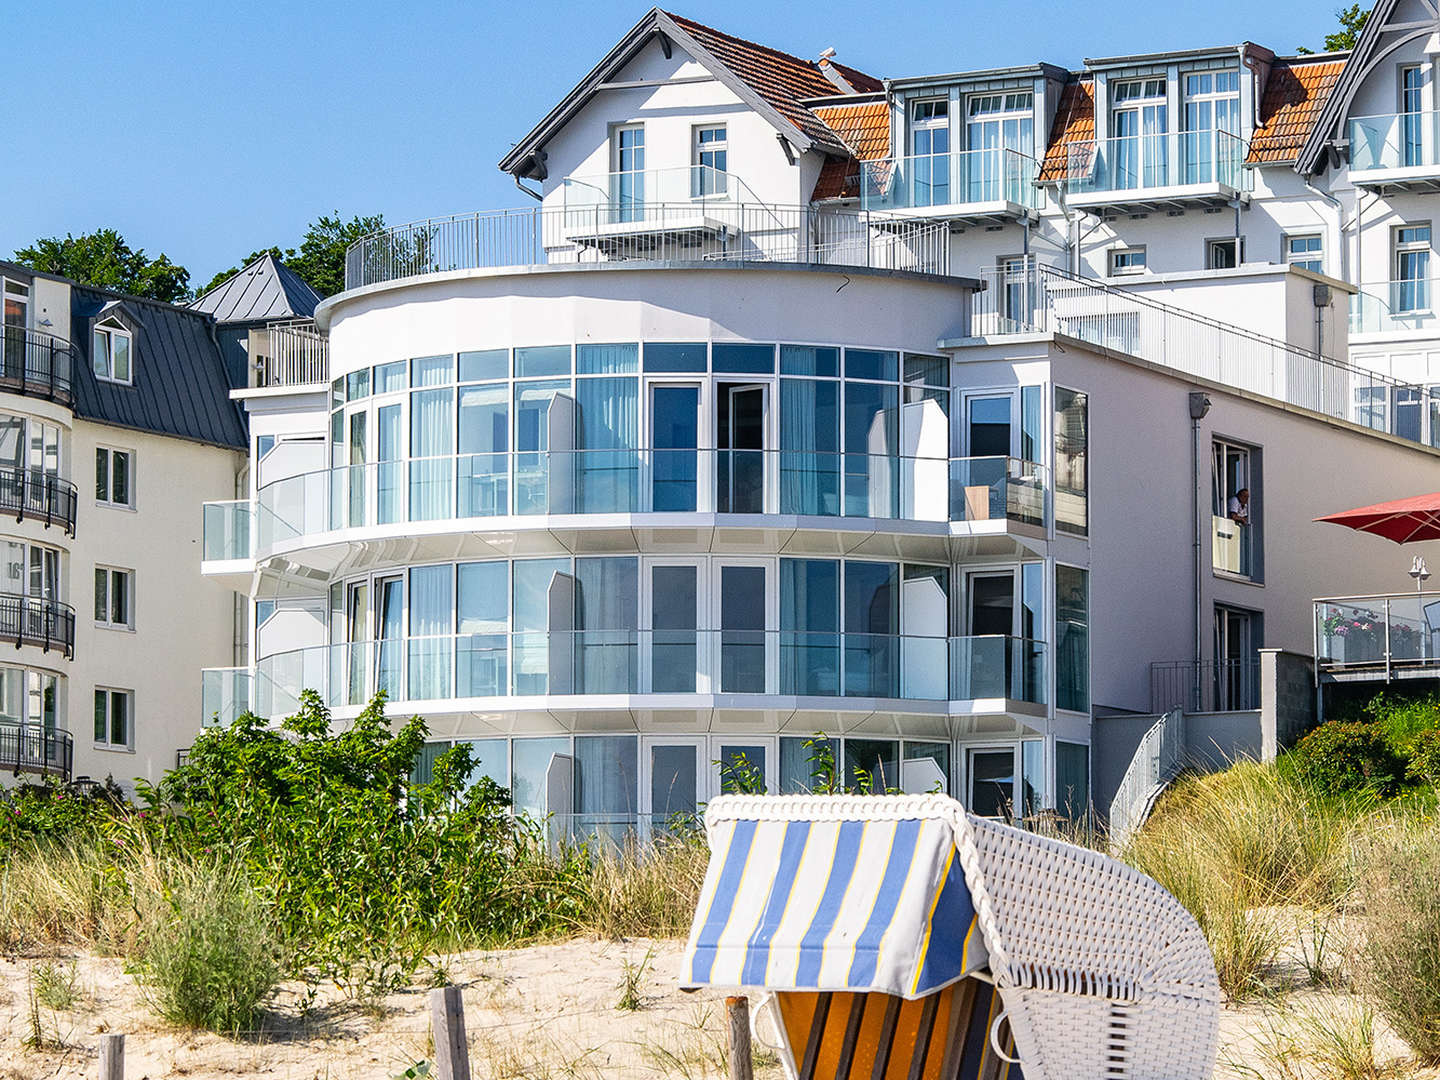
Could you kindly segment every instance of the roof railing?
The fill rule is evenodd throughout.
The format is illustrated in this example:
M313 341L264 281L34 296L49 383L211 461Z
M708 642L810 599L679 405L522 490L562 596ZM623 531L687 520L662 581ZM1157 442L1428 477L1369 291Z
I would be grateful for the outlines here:
M77 359L76 349L68 340L46 332L6 324L0 331L0 391L36 396L68 405L73 401L73 369Z

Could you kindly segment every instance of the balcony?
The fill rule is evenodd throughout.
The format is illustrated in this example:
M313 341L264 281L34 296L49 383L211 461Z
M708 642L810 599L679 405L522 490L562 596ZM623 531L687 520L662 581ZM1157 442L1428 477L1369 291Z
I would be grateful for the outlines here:
M1358 186L1427 192L1440 191L1440 111L1424 111L1353 118L1349 124L1349 180Z
M1252 179L1244 164L1248 151L1247 143L1235 136L1217 130L1129 136L1074 143L1068 147L1064 182L1070 206L1091 209L1115 208L1136 211L1224 205L1239 199L1251 187Z
M861 207L867 211L903 213L907 218L921 217L974 224L997 223L1030 218L1039 205L1035 159L1018 151L1004 148L993 148L865 162L861 166Z
M202 727L228 727L237 718L250 710L251 674L249 668L230 668L202 669Z
M66 405L73 403L73 367L77 353L74 346L64 339L41 331L6 325L0 333L0 391L39 397Z
M1006 636L942 637L752 629L698 630L555 630L432 636L321 646L272 655L256 663L253 706L257 714L273 720L296 711L301 689L315 689L330 708L361 706L382 689L391 703L453 702L477 699L536 699L535 707L558 708L555 697L662 695L670 708L698 707L693 696L788 699L811 698L838 703L845 699L923 702L990 702L998 712L1015 704L1043 706L1046 700L1046 644ZM523 708L512 700L496 707Z
M1440 323L1433 308L1437 284L1431 277L1365 284L1350 299L1350 319L1349 330L1351 335L1413 331L1433 332Z
M251 364L251 387L256 388L293 387L319 387L328 384L328 337L317 329L311 320L273 324L249 331L248 354Z
M12 722L0 720L0 772L8 772L15 776L30 774L59 777L62 781L69 781L73 771L73 736L67 731L48 728L41 724Z
M1317 670L1326 678L1337 682L1440 677L1440 593L1402 593L1320 599L1314 602L1315 653Z
M75 636L75 613L71 606L54 600L9 593L0 593L0 641L13 642L16 646L27 645L37 646L48 652L52 647L61 650L66 659L72 659Z
M541 451L447 456L347 466L281 479L259 490L253 551L262 558L277 545L339 530L428 522L566 515L665 515L691 528L696 514L897 520L968 525L967 533L1002 531L1018 525L1040 533L1045 525L1048 472L1042 465L1006 457L953 459L794 451L692 450ZM204 552L207 561L248 560L251 550L249 505L244 502L206 503Z
M0 468L0 515L14 515L16 522L30 520L43 524L47 529L53 525L61 527L72 539L75 535L77 500L77 491L73 483L50 474L41 469L22 468Z
M1177 708L1186 713L1195 713L1256 710L1260 708L1260 666L1258 658L1207 660L1198 663L1193 660L1154 662L1150 664L1151 712L1159 716Z
M542 265L584 265L637 261L667 264L790 263L830 267L860 267L934 274L949 274L949 230L943 223L877 223L863 213L732 200L707 193L673 202L639 201L605 186L582 188L575 182L574 203L434 218L383 230L353 243L346 253L346 290L415 276L476 269L519 270ZM726 174L717 174L720 191L734 191Z

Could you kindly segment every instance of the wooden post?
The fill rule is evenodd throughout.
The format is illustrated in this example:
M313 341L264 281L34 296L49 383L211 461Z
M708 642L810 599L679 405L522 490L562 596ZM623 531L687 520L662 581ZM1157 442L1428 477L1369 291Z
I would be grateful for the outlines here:
M124 1080L124 1054L125 1034L101 1034L99 1045L99 1080Z
M733 996L725 998L729 1021L729 1080L753 1080L753 1065L748 1000L745 996Z
M471 1075L461 990L458 986L451 985L430 991L430 1009L438 1079L443 1080L471 1080Z

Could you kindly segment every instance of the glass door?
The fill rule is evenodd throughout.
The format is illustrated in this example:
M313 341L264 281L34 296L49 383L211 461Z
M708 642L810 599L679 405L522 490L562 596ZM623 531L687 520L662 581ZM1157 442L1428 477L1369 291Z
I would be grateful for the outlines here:
M645 135L643 125L615 128L613 138L613 159L614 184L612 190L612 220L621 223L643 220L645 152Z
M641 818L652 834L667 831L673 827L693 824L706 794L702 787L705 777L703 762L706 740L703 736L649 737L642 739L642 757L644 773L641 788Z
M1009 821L1013 820L1016 794L1017 755L1014 747L992 748L967 748L967 809L978 816Z
M368 435L368 414L365 405L347 413L348 437L347 467L344 471L347 494L348 515L344 525L350 527L367 525L366 505L367 483L367 470L365 466L369 458Z
M1423 68L1416 66L1402 68L1400 92L1400 120L1401 164L1406 167L1424 164L1424 135L1423 118L1425 78Z
M1117 190L1162 186L1166 181L1167 153L1165 143L1167 135L1166 79L1158 78L1112 84L1111 143L1112 170L1111 187Z
M1185 77L1184 133L1182 147L1184 163L1184 182L1190 184L1216 182L1235 185L1239 163L1235 147L1239 142L1223 136L1238 136L1240 131L1239 78L1237 71L1217 71L1192 74Z
M359 582L349 585L346 601L345 618L345 635L348 675L348 691L345 702L352 705L364 703L368 695L369 652L371 637L368 631L369 582Z
M967 130L969 202L1005 200L1021 202L1025 194L1024 187L1031 182L1018 166L1022 156L1034 154L1032 92L1013 92L1005 94L974 95L970 98Z
M719 683L718 692L756 694L767 692L769 663L767 640L769 597L766 564L728 564L720 565L718 572L718 588L720 599Z
M406 443L404 432L404 405L400 402L380 405L377 412L377 522L383 524L399 522L405 519L403 503L405 486L404 472L405 468L404 456Z
M1014 435L1012 427L1013 401L1011 394L967 395L964 407L964 450L967 459L961 466L962 479L963 521L1003 519L1006 513L1008 457L1013 453Z
M3 334L0 338L0 377L15 380L24 379L26 332L28 324L29 286L16 281L0 279L0 286L3 290Z
M648 626L649 648L644 651L647 668L645 683L653 693L694 693L708 688L709 672L701 673L699 640L701 595L698 586L700 568L697 562L678 564L659 564L649 566Z
M656 512L693 512L697 510L699 442L700 430L700 386L695 384L654 383L650 390L651 476L651 509Z
M378 578L375 582L377 671L376 692L384 691L390 701L400 700L402 696L404 633L404 580L402 576Z
M713 736L711 740L711 790L718 794L764 794L777 790L774 771L778 757L775 736Z
M970 573L967 583L966 631L968 638L961 659L961 677L968 677L968 691L960 695L968 699L1015 697L1010 691L1012 636L1015 631L1015 574L1011 571Z
M756 514L766 511L766 434L768 426L769 385L763 384L729 385L721 383L717 403L717 512Z
M1216 711L1250 710L1258 707L1258 675L1257 650L1259 646L1257 620L1251 612L1217 605L1215 613L1215 654L1214 701L1208 705ZM1198 707L1204 708L1207 703L1201 702Z

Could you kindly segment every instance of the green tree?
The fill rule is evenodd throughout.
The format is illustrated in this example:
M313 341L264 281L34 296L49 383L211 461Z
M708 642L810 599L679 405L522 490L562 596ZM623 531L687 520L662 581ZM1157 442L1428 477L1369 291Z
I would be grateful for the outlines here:
M173 303L189 299L189 270L172 262L163 253L154 259L148 258L142 249L133 249L115 229L105 228L92 233L40 239L30 246L14 251L14 261L33 270L60 275L79 282L124 293Z
M1353 50L1370 14L1370 8L1362 9L1359 3L1355 3L1346 8L1336 9L1335 14L1341 28L1333 33L1327 34L1324 39L1324 51L1331 52ZM1296 51L1301 54L1311 54L1314 50L1301 46Z
M216 274L196 295L203 295L267 252L295 272L324 298L344 290L345 255L347 248L355 241L385 227L383 215L355 216L346 223L337 210L331 215L322 215L307 226L298 249L272 246L252 252L239 265Z

